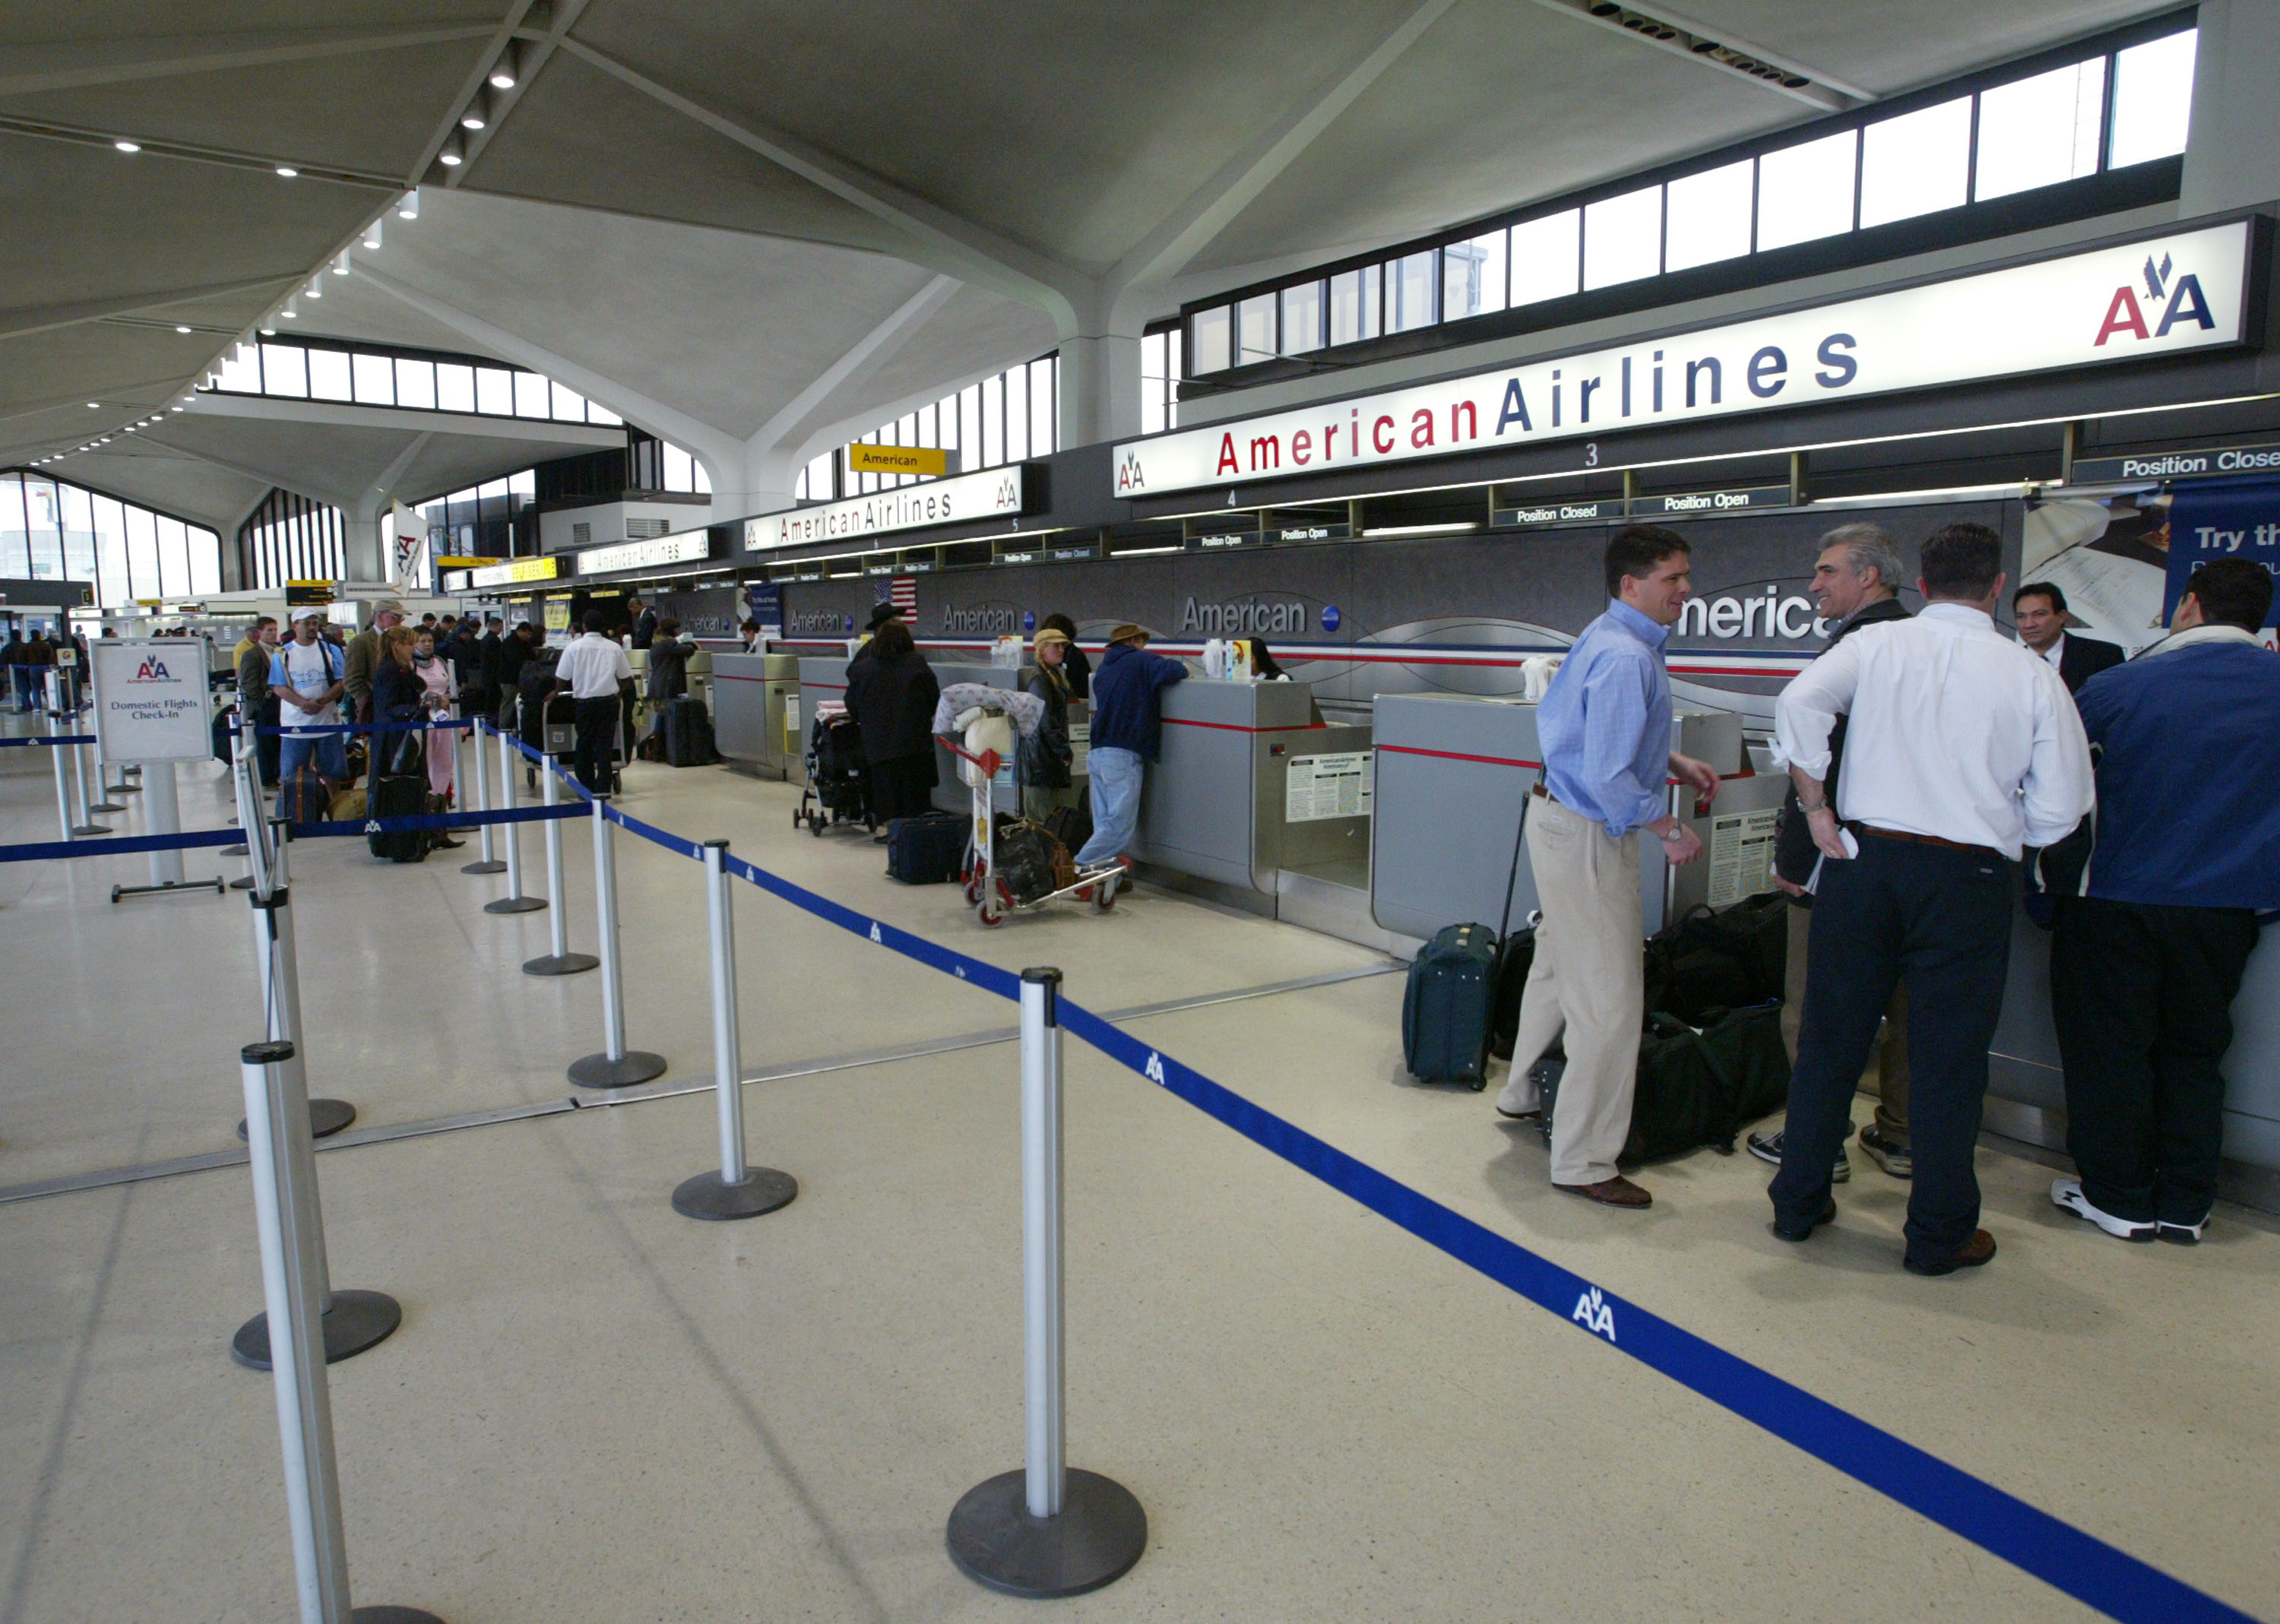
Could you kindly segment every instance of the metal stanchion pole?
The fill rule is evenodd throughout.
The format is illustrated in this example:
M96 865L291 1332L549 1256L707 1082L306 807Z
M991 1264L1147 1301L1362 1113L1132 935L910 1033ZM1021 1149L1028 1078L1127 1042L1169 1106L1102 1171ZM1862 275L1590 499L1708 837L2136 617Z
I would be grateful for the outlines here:
M126 810L125 805L109 800L109 786L104 782L103 766L98 751L100 745L81 745L74 748L82 785L87 781L89 762L92 760L95 766L94 780L97 799L89 803L89 811L92 813L116 813Z
M50 743L49 747L54 769L58 817L62 840L68 843L76 837L68 781L68 768L63 754L64 746ZM63 727L59 713L50 710L50 735L51 738L60 735Z
M605 1050L573 1062L566 1074L573 1083L589 1088L627 1087L653 1079L666 1071L666 1061L654 1052L629 1051L626 1045L612 835L612 827L607 816L608 797L598 793L592 795L592 826L605 1020Z
M545 850L550 916L551 953L524 962L523 973L537 976L561 976L595 969L600 960L593 955L569 951L564 887L562 820L547 820L543 836ZM542 771L543 804L550 809L559 804L558 773L551 760Z
M728 842L714 840L705 843L704 856L709 932L720 1167L686 1179L674 1189L671 1205L682 1215L702 1220L728 1220L759 1216L789 1205L798 1193L795 1178L776 1169L747 1166L741 1089L741 1036L738 1013L731 882L725 866Z
M88 804L83 768L74 776L69 769L81 766L78 746L57 744L50 747L58 755L59 784L72 779L69 835L89 836L112 833L110 827L93 824ZM49 679L52 730L57 738L67 736L75 723L60 672L50 672Z
M479 717L476 729L471 738L476 811L486 813L491 810L489 786L488 759L482 738L483 720ZM503 872L506 865L495 858L493 826L486 822L480 827L481 860L463 866L461 873L472 874L486 874Z
M466 775L463 769L464 745L474 739L473 729L452 728L449 732L452 758L452 811L462 817L469 811L466 791ZM451 720L466 720L465 700L455 698L451 704ZM447 833L462 834L472 832L474 825L460 824L452 827ZM480 740L474 740L474 748L480 755Z
M250 852L260 805L258 786L258 758L253 725L240 704L240 725L233 744L231 768L240 828L246 831L246 838L235 844L220 849L219 856L243 855L248 858L248 874L228 882L230 889L249 890L256 886L258 871ZM257 786L250 798L246 789L249 773Z
M299 1055L292 1043L273 1039L247 1046L241 1051L242 1081L252 1134L249 1142L267 1319L277 1327L274 1380L301 1624L352 1624L342 1501L335 1461L321 1311L321 1225L302 1122L305 1098ZM385 1618L394 1624L441 1623L412 1608L366 1609L366 1624Z
M545 900L525 896L521 891L519 826L511 822L499 826L505 846L505 871L507 877L507 895L485 904L485 912L502 914L532 912L547 906ZM502 789L502 809L512 812L517 806L517 795L514 784L514 743L511 735L501 730L499 753Z
M345 1129L356 1118L355 1107L342 1100L306 1097L304 1061L296 1062L309 1132L295 1142L305 1148L307 1201L319 1226L320 1247L312 1268L319 1289L326 1362L337 1362L384 1341L401 1324L401 1305L387 1293L360 1289L335 1292L331 1288L321 1239L321 1214L315 1180L313 1140ZM276 837L260 861L267 883L251 897L258 973L261 978L264 1026L271 1040L291 1043L298 1054L306 1055L297 979L297 963L289 900L287 824L275 823ZM233 1337L232 1352L237 1361L258 1371L271 1368L271 1343L266 1313L243 1323ZM238 1135L251 1145L253 1126L250 1117L238 1123Z
M1146 1515L1135 1497L1113 1480L1065 1465L1061 1079L1061 1035L1056 1008L1060 975L1057 969L1033 968L1022 972L1021 998L1027 1459L1025 1468L992 1477L967 1492L952 1511L946 1533L949 1555L961 1572L992 1589L1028 1597L1066 1597L1102 1588L1128 1572L1145 1549Z

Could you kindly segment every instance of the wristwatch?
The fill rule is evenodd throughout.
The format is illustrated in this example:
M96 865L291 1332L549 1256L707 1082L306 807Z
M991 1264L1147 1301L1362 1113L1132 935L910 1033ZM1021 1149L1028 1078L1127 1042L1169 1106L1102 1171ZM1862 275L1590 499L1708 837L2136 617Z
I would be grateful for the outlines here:
M1683 836L1685 827L1682 824L1675 824L1668 830L1659 833L1659 838L1667 844L1675 844Z

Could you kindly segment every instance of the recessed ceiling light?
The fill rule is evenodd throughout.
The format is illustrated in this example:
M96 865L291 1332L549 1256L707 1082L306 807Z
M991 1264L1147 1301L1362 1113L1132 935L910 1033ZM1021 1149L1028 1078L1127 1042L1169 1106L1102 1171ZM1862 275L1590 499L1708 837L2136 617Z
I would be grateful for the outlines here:
M278 165L274 172L281 177L289 179L297 177L298 173L297 169L289 165Z
M487 119L480 105L472 105L462 116L460 122L462 127L470 131L480 131L486 127Z
M444 148L439 155L439 161L447 167L458 167L463 161L463 156L454 144Z
M181 404L177 404L171 407L170 410L176 412L181 412L186 411L186 407Z
M267 336L276 335L277 329L271 326L264 326L258 329L261 335Z
M193 329L189 325L177 324L175 330L180 334L188 335L192 333Z
M489 82L492 87L502 90L513 89L517 82L517 53L515 45L510 42L489 76Z
M368 225L362 238L363 245L369 250L377 250L382 246L382 227L385 216L376 218Z
M350 250L345 249L341 250L332 268L335 274L344 276L350 274L351 263Z
M308 296L313 299L320 299L324 296L321 275L312 279L305 291Z
M86 403L89 409L93 409L99 410L101 406L101 402L92 402Z
M121 152L130 154L138 152L142 150L139 143L130 140L121 139L114 142L115 148Z
M400 200L397 208L398 217L406 219L418 219L420 212L420 195L418 188L410 189Z

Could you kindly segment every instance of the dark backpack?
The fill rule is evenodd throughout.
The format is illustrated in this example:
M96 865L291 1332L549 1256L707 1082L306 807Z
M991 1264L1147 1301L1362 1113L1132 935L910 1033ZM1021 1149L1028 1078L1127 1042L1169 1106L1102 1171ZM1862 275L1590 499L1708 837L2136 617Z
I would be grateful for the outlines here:
M1709 1012L1779 1000L1784 996L1789 904L1784 896L1775 893L1751 898L1722 911L1699 904L1648 942L1645 962L1646 1008L1666 1012L1698 1026Z
M1015 904L1026 904L1038 900L1057 889L1058 866L1054 860L1060 845L1040 826L1028 820L1008 819L993 831L992 844L996 879Z

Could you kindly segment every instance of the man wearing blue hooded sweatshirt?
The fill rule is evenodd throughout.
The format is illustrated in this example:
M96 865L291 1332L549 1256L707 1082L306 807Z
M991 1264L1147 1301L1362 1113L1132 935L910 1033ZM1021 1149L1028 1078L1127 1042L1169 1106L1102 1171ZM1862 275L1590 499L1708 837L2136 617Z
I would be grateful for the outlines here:
M1115 627L1102 663L1091 678L1091 713L1088 760L1094 833L1075 858L1080 869L1121 862L1136 837L1145 765L1159 756L1161 728L1159 697L1161 689L1187 677L1185 664L1144 651L1151 634L1139 626L1128 623Z

